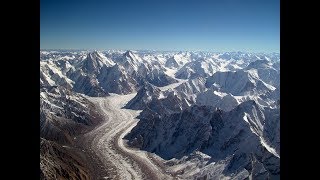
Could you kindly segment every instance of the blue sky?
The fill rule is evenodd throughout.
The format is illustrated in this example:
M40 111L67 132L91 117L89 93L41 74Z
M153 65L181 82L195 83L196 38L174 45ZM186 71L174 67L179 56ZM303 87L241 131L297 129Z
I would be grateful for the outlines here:
M279 0L107 0L101 1L89 0L85 1L77 0L40 0L40 45L41 49L96 49L100 50L113 49L130 49L137 50L141 49L158 50L192 50L215 51L239 51L262 52L280 52L280 4Z

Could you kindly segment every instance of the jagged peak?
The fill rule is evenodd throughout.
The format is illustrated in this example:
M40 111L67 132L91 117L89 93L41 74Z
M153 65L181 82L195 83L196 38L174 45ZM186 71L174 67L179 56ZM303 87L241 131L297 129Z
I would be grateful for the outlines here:
M131 50L127 50L123 55L124 57L135 58L136 58L136 54Z
M128 62L134 65L135 66L136 66L141 63L142 63L142 59L136 54L131 50L127 50L123 55L123 60L121 61L126 62Z
M109 67L112 66L116 65L115 64L112 60L109 59L102 53L100 51L94 50L94 51L87 53L87 56L86 61L88 61L92 63L96 63L100 65L98 66L102 66L105 65Z
M130 56L134 53L130 50L127 50L124 54L124 56Z
M105 62L103 61L107 58L105 57L97 51L94 51L92 52L87 53L87 56L85 60L87 62L93 63L97 63L101 64Z
M97 57L102 58L101 56L103 55L99 52L100 51L95 50L91 52L88 52L87 56L88 54L88 57L93 58L99 58Z

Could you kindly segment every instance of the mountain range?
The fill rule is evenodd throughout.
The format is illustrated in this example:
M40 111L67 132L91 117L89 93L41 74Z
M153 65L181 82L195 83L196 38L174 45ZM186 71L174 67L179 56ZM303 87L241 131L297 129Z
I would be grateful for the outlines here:
M199 178L208 179L280 179L280 53L262 53L228 52L223 53L199 52L123 51L64 51L40 50L40 129L41 153L40 172L42 179L59 178L67 178L90 179L90 167L85 162L85 153L78 150L75 145L75 138L90 131L103 121L103 117L89 98L103 98L116 94L121 95L136 94L133 98L126 103L123 108L142 111L138 117L139 121L125 137L128 146L152 153L162 158L167 168L173 171L179 169L178 178L183 179L195 179Z

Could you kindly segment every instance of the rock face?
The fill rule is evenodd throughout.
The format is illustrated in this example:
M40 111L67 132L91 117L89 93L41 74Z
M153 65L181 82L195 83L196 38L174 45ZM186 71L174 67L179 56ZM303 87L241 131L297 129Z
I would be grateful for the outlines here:
M89 171L85 166L85 162L78 156L72 153L67 149L56 143L42 138L40 138L40 179L48 180L51 179L82 179L87 180L91 179Z
M179 66L178 62L175 60L174 56L170 58L169 58L166 62L165 66L171 68L178 68Z
M212 89L210 89L206 91L197 95L196 104L204 106L208 106L217 107L225 111L229 111L236 107L239 104L237 100L232 94L220 93Z
M81 152L77 148L73 147L73 137L82 133L86 132L96 124L99 122L99 116L92 111L94 108L90 102L81 95L74 92L62 86L42 86L40 90L40 170L41 179L91 179L92 175L89 170Z
M95 97L99 97L108 96L109 94L109 93L105 91L99 86L99 82L94 78L93 77L80 75L77 79L77 80L73 88L75 92L77 92L85 94L89 96Z
M161 91L158 88L147 82L141 87L136 96L131 100L127 103L125 107L131 109L139 110L140 109L144 109L150 103L152 99L158 99L160 96Z
M74 135L81 132L81 131L85 126L89 126L94 124L94 116L90 113L90 109L94 107L89 101L80 95L73 92L62 87L49 86L40 89L40 135L45 138L61 142L61 143L69 141L71 135Z

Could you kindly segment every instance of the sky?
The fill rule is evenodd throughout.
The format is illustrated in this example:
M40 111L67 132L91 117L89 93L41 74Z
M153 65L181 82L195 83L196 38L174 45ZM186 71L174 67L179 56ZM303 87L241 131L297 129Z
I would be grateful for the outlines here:
M280 4L279 0L100 0L40 0L40 49L87 49L106 50L110 49L133 50L188 50L213 51L280 52Z

